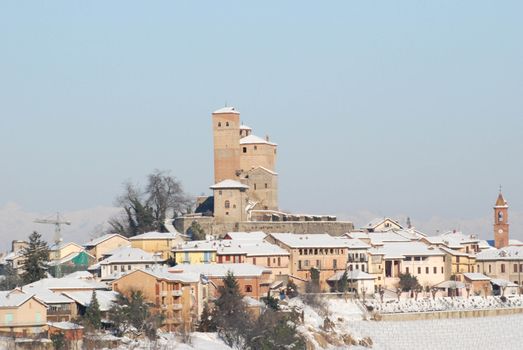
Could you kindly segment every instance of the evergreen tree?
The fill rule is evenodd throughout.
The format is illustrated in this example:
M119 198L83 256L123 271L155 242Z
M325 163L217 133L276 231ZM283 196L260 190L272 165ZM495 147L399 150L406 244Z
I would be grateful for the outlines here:
M196 221L192 221L191 226L187 229L187 233L191 238L193 240L204 240L206 239L206 235L200 224Z
M243 297L240 291L238 283L232 272L229 271L224 280L224 285L219 288L219 296L215 303L215 307L212 318L216 320L218 334L224 341L227 344L232 347L245 348L245 337L246 331L250 329L251 323L250 316L243 301Z
M6 291L7 290L11 290L17 287L21 284L21 280L20 277L17 272L16 269L13 268L11 264L6 264L5 266L4 273L4 277L0 282L0 290Z
M337 283L337 291L343 293L347 291L348 283L348 275L347 271L345 271L338 282Z
M207 303L205 303L204 306L200 320L200 322L197 328L197 331L200 332L206 333L211 332L215 332L216 330L216 325L211 311Z
M95 331L99 330L101 327L101 313L99 303L97 299L96 292L97 291L93 290L91 300L84 316L84 324L88 330Z
M35 231L29 236L29 243L27 248L25 248L23 253L24 259L24 272L22 275L23 284L28 284L37 281L46 277L46 272L48 268L47 264L49 260L49 251L47 243L42 239L40 234Z
M286 290L286 295L290 298L294 298L298 296L299 294L297 285L291 280L289 280Z
M273 310L276 311L280 310L279 309L279 304L278 299L268 294L267 297L263 298L263 300L267 306L268 307Z
M421 287L416 276L411 275L410 273L405 273L407 274L400 274L399 277L399 287L403 292L412 291L417 289Z
M306 343L304 338L297 330L296 323L299 321L297 315L287 312L277 312L268 308L264 313L260 315L251 331L247 337L246 349L255 350L301 350L306 348Z

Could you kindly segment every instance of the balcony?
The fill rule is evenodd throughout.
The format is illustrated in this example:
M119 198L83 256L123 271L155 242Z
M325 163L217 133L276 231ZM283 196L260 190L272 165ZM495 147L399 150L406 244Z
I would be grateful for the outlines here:
M161 306L160 306L162 310L166 310L168 307L169 306L165 304L161 304Z
M181 297L183 293L181 290L173 290L172 292L172 296L177 297Z
M182 310L183 307L182 304L174 304L173 306L173 310L177 311Z
M165 297L169 294L168 293L167 291L161 291L160 294L160 296Z

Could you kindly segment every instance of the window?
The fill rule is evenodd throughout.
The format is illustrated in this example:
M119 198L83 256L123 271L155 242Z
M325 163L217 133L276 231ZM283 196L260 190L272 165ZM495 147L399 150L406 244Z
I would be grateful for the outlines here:
M304 262L304 266L307 267L309 266L309 260L305 260Z
M337 269L337 260L335 259L333 259L333 268L336 269Z
M444 267L441 267L441 272L443 275L444 271Z
M408 274L409 274L409 267L406 267L405 269L405 273Z
M218 124L218 127L221 127L222 126L220 121Z
M228 216L229 214L229 212L224 213Z
M518 265L516 264L513 265L514 269L514 273L517 273L518 271Z
M13 315L12 313L9 313L5 314L5 323L8 324L12 323L13 321Z
M489 263L488 268L490 274L492 270L491 267L491 266Z
M426 274L429 274L429 267L426 267Z
M225 208L228 209L230 208L230 202L231 201L227 200L225 202Z
M247 153L247 147L243 147L243 153Z
M267 266L271 266L271 262L269 256L267 259Z
M265 184L265 189L269 188L268 187L268 184L266 182Z
M253 265L256 265L256 259L257 258L253 257Z
M421 267L418 267L417 271L418 269L418 274L421 274Z
M228 127L229 126L229 122L226 122L226 126Z
M278 266L281 266L281 259L282 258L278 257Z
M302 261L300 260L298 260L298 269L301 270L302 268Z
M436 274L437 274L437 267L433 267L433 273Z
M255 183L254 185L254 190L258 189L257 188L257 185Z
M128 265L127 268L128 271L132 270L131 269L131 265Z
M218 192L220 194L218 195L222 195L222 191L221 190Z
M316 266L318 269L322 269L321 268L320 260L316 260Z
M499 222L503 222L503 212L500 211L498 214L498 220Z
M230 261L230 256L226 256L226 260L225 258L226 261Z
M248 293L252 293L252 286L250 285L246 285L245 288L245 292Z
M254 150L256 151L257 150L257 146L254 146Z
M505 264L501 264L501 273L505 273Z

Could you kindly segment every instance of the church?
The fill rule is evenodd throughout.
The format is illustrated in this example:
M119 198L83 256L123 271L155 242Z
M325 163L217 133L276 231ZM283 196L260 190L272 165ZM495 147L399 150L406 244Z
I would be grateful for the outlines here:
M299 215L281 211L278 204L278 176L276 165L278 145L270 140L268 136L264 137L256 136L251 128L241 123L240 114L234 107L224 107L213 112L211 117L213 134L214 166L214 183L210 188L214 194L209 197L198 197L195 213L176 219L174 224L178 231L185 233L193 222L197 221L206 233L222 236L229 232L245 231L243 232L262 231L269 233L281 232L296 233L329 233L333 235L340 235L353 230L353 223L337 221L337 217L330 215Z

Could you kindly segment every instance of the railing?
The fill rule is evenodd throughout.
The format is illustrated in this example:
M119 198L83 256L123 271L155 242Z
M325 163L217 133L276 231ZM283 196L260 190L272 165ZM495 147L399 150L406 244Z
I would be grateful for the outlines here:
M160 296L164 297L168 295L168 292L166 291L161 291L160 294Z
M173 306L173 310L182 310L183 307L182 304L174 304Z
M183 292L180 290L173 290L172 292L172 296L179 297L181 297Z

